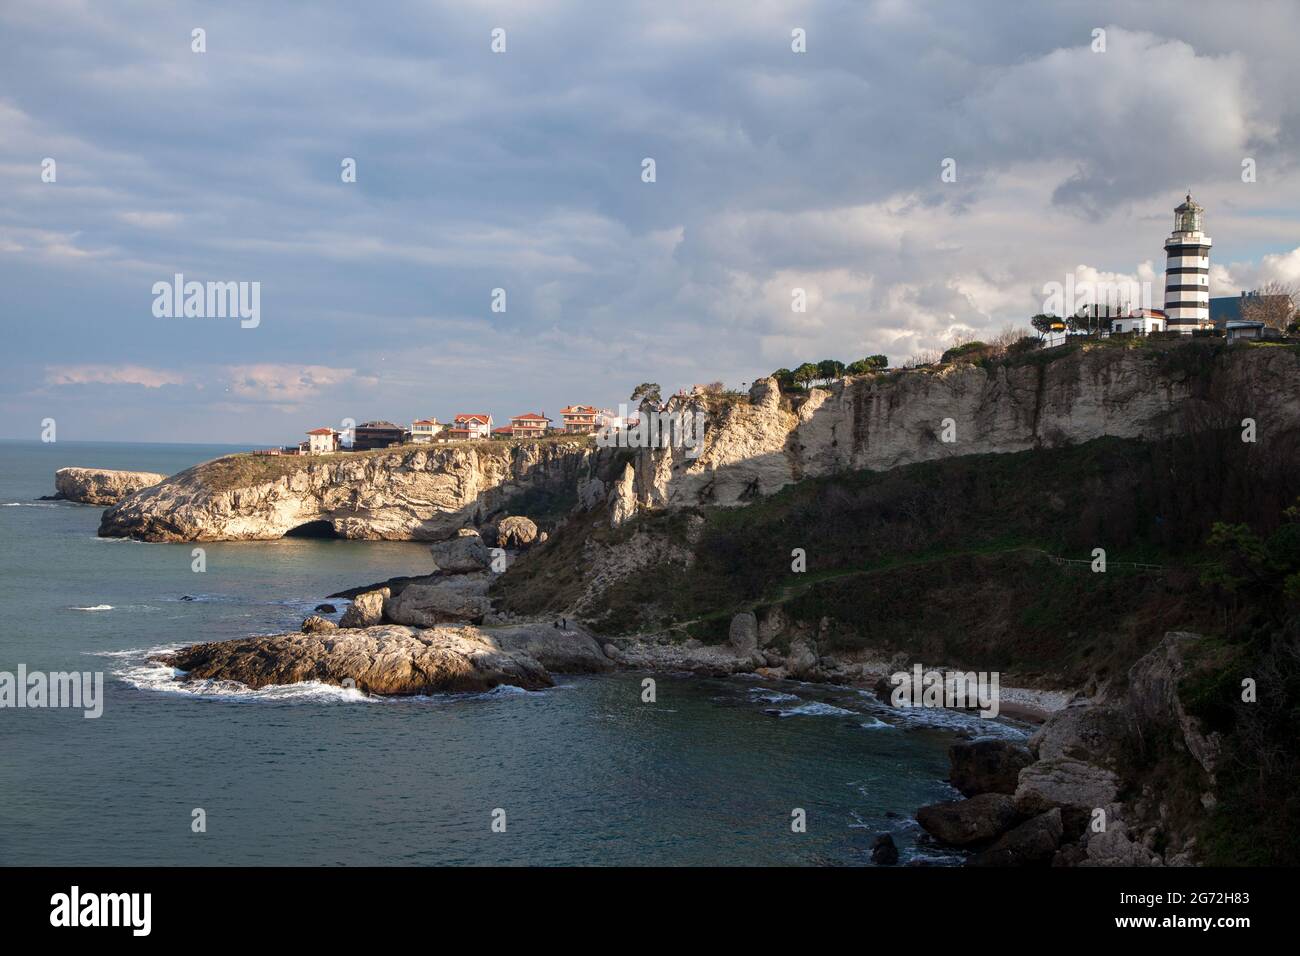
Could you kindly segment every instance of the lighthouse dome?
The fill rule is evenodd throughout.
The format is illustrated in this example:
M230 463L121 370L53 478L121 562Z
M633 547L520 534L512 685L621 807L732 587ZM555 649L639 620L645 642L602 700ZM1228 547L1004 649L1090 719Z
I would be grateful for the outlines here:
M1200 232L1202 227L1204 207L1193 200L1189 191L1184 202L1176 207L1174 232Z

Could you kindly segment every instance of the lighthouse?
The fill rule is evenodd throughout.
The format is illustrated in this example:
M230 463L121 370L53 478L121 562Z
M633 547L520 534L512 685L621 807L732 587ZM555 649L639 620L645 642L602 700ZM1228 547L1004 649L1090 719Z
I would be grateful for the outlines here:
M1165 303L1168 331L1189 334L1196 330L1212 328L1209 310L1209 252L1212 241L1203 231L1203 207L1194 201L1188 192L1185 202L1176 207L1173 233L1166 239L1164 246L1167 252Z

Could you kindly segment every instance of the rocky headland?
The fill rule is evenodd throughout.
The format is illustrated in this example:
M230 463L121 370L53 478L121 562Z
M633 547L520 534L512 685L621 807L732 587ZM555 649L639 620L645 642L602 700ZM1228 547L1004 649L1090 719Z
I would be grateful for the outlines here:
M313 456L231 456L200 464L123 500L105 512L98 534L104 537L129 537L149 541L272 540L306 529L346 538L398 540L437 540L486 521L517 499L547 504L573 500L579 481L599 476L606 458L589 438L577 438L511 443L486 441L434 447L405 447L393 450Z

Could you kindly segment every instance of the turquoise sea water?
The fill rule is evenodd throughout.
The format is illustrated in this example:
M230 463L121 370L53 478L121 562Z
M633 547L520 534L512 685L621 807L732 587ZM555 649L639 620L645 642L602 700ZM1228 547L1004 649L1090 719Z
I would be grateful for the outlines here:
M297 686L252 692L233 685L186 689L169 669L147 662L148 651L187 643L294 629L332 591L429 568L427 548L420 544L313 540L205 544L207 572L192 572L191 546L97 539L100 508L33 500L52 491L55 468L76 465L171 473L233 449L210 446L0 442L0 671L103 671L105 682L104 716L90 721L71 709L0 709L0 864L478 864L869 864L871 838L892 831L905 861L958 862L940 851L916 846L915 807L956 794L944 782L947 748L960 728L1015 734L1018 730L948 713L891 711L854 689L752 680L699 680L658 676L657 703L643 704L640 674L559 678L559 687L535 694L502 687L488 695L380 700L329 687ZM793 809L806 811L807 833L790 830ZM206 833L191 832L196 807L206 812ZM496 809L505 810L506 832L490 828Z

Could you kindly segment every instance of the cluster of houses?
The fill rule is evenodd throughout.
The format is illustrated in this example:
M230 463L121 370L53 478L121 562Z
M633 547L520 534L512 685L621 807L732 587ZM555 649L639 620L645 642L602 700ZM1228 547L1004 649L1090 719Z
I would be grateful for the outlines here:
M484 413L460 413L447 424L433 417L414 420L408 428L386 421L365 422L345 431L326 426L307 431L308 438L297 446L265 452L287 454L323 454L346 450L364 451L406 444L431 444L494 439L536 439L551 434L590 434L606 428L623 428L632 425L612 411L589 405L573 405L561 409L561 423L557 426L544 413L528 412L512 417L507 425L495 426L492 415Z

